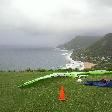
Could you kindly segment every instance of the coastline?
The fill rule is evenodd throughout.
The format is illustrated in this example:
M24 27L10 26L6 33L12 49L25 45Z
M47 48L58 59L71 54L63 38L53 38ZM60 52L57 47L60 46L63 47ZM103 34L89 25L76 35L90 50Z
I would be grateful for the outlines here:
M75 67L79 69L79 70L90 69L96 65L96 64L89 62L84 62L86 61L83 62L79 60L80 61L77 61L73 60L71 56L73 52L73 50L60 49L60 51L64 52L61 54L64 55L66 60L66 64L64 68L67 68L68 65L68 68L72 66L73 69L75 69ZM74 67L73 68L73 66L74 66Z
M71 56L73 52L72 50L71 53L68 53L68 56L67 56L70 63L72 63L73 62L82 66L83 67L79 69L90 69L96 65L96 64L89 62L83 62L79 60L80 61L74 61L71 57Z
M74 61L71 57L71 56L73 52L71 52L67 54L66 58L68 61L70 63Z

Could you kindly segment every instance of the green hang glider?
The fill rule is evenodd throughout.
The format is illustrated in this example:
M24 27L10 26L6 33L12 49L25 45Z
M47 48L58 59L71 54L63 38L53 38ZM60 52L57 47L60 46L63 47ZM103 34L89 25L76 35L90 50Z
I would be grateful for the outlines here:
M100 70L95 70L95 71L81 72L73 72L67 73L69 72L65 73L55 73L48 75L38 78L35 79L24 83L23 84L18 86L20 88L24 87L39 81L42 80L54 77L67 77L78 78L76 77L80 78L84 76L84 77L90 75L96 75L94 74L98 75L107 74L112 74L112 71Z

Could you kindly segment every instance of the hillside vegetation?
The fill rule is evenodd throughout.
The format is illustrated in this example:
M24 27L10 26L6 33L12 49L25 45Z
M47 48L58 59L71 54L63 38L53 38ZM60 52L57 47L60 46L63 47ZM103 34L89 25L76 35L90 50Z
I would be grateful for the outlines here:
M74 51L72 55L72 57L74 60L78 60L92 62L98 65L94 66L97 68L111 68L112 66L112 33L108 33L110 34L107 34L102 38L87 48L82 50L83 49L75 51Z

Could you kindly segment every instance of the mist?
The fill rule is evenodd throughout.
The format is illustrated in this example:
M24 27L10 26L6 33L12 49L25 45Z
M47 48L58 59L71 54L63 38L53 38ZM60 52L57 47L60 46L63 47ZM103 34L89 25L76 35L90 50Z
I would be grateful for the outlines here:
M107 33L111 32L112 26L112 1L110 0L80 0L0 0L0 45L28 46L47 47L55 47L60 44L64 43L78 35L103 35Z

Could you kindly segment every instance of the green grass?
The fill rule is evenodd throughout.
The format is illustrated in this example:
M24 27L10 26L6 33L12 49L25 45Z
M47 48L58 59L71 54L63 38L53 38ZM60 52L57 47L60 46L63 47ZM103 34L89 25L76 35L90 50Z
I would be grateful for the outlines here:
M76 79L63 77L54 78L50 79L42 80L35 84L34 86L21 89L17 87L18 85L30 80L34 79L38 77L50 74L52 72L0 72L0 112L112 112L112 88L108 88L96 87L85 86L76 82ZM65 94L67 98L67 100L63 102L62 102L58 100L59 90L61 85L63 85L65 89ZM96 76L97 75L90 76L86 79L83 80L97 80L102 78L103 77L111 78L112 80L112 75L108 75L104 74L106 75Z

